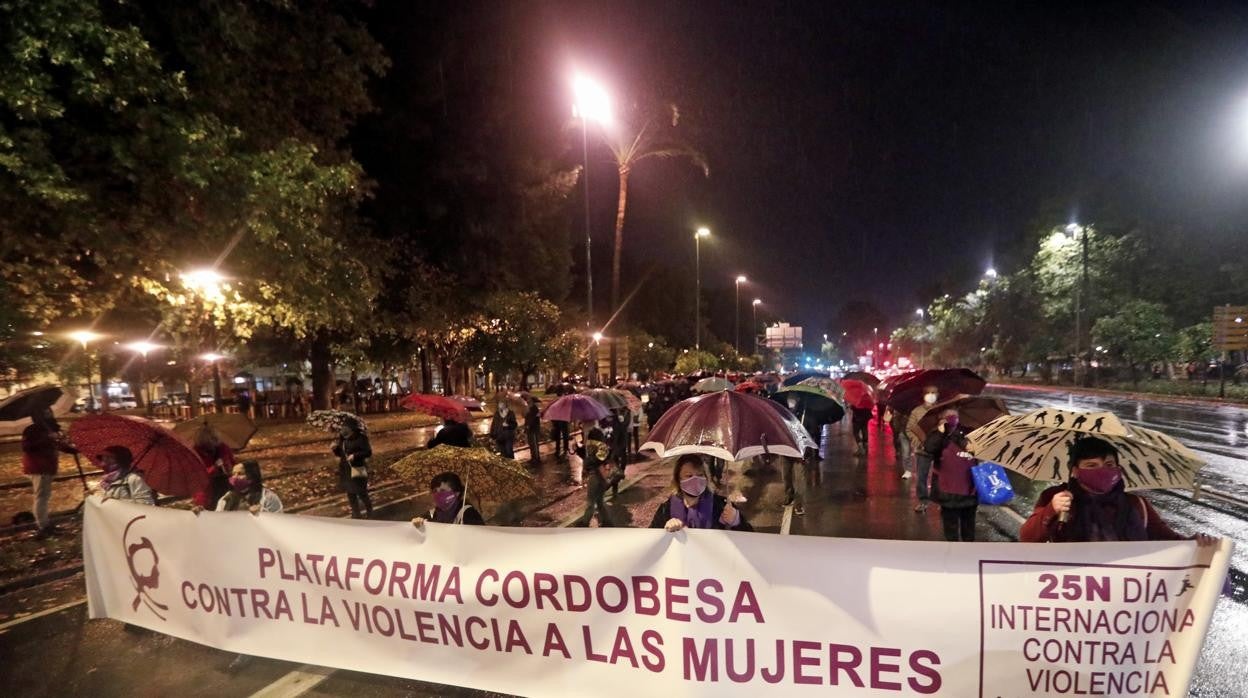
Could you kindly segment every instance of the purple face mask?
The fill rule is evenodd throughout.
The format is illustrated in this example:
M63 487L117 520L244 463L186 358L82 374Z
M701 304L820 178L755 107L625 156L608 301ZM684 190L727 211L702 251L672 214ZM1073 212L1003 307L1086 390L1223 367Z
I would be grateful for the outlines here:
M234 491L239 493L243 493L250 489L251 485L251 481L248 477L233 476L229 478L229 484Z
M1076 478L1083 488L1094 494L1104 494L1114 489L1121 480L1121 471L1114 467L1101 467L1097 468L1079 468Z
M451 490L440 490L433 493L434 507L441 511L446 511L454 506L458 498L458 493Z
M945 417L944 422L948 430L952 430L957 428L959 424L959 419L957 415L952 415Z
M680 487L682 492L692 497L698 497L706 490L707 484L707 480L704 476L694 475L680 481Z

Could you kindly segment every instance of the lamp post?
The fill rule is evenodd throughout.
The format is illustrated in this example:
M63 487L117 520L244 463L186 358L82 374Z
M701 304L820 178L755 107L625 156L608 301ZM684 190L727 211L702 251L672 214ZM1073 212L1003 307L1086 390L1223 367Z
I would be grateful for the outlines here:
M920 330L919 334L920 352L920 361L919 366L921 367L925 365L925 352L924 337L926 329L925 324L925 311L921 307L915 310L920 319Z
M203 354L200 358L204 361L208 362L212 367L214 387L214 409L219 409L222 397L219 367L219 361L224 357L220 354L213 352ZM190 396L197 401L199 396Z
M1090 289L1088 281L1088 233L1087 228L1076 223L1071 223L1065 227L1065 234L1073 241L1078 238L1081 244L1081 281L1076 291L1075 357L1074 376L1076 384L1082 385L1088 383L1087 376L1087 369L1080 357L1080 350L1083 322L1084 307L1090 305Z
M150 352L162 347L147 341L137 341L125 345L125 348L140 355L142 359L140 370L140 379L141 387L140 394L144 396L144 405L147 415L151 416L153 412L151 401L151 392L147 382L147 357Z
M734 322L734 349L739 355L740 351L739 338L739 323L740 285L746 282L747 278L743 275L738 275L735 280L735 299Z
M702 238L711 236L710 230L705 227L699 227L694 236L695 244L695 350L700 351L700 278L700 242Z
M583 163L582 177L584 188L585 212L585 240L587 304L587 334L593 335L590 331L593 326L592 244L590 217L590 206L588 172L588 121L594 119L603 124L609 119L610 103L605 91L600 85L583 75L576 75L573 81L574 98L573 116L581 121L582 129ZM594 386L598 384L597 375L595 343L591 340L587 346L587 375Z
M762 299L755 298L752 302L752 323L751 332L754 342L754 352L758 353L757 330L757 309L762 303Z
M96 405L92 380L92 364L90 354L88 350L88 344L102 338L102 335L93 331L84 329L71 332L67 335L69 338L80 343L83 349L86 368L86 382L88 389L88 407ZM102 394L100 405L101 411L106 404ZM101 375L101 382L103 382L103 375Z

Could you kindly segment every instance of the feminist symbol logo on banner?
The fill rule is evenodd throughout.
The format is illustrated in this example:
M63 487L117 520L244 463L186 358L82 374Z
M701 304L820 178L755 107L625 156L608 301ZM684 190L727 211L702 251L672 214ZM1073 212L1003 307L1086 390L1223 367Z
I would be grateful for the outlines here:
M123 533L123 546L131 579L131 584L135 587L136 595L132 603L132 609L137 611L141 603L146 606L161 620L167 620L161 611L167 612L169 607L153 598L150 591L159 588L159 556L153 543L146 536L140 536L138 543L130 543L129 538L131 527L147 515L141 515L128 522Z

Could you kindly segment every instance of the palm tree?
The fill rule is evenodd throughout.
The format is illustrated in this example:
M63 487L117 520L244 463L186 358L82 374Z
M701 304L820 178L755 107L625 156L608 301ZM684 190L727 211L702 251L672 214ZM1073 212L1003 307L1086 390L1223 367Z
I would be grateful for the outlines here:
M618 170L619 178L619 192L614 241L611 294L612 314L619 313L620 266L622 253L623 233L627 202L628 178L633 167L646 159L664 159L683 158L703 171L704 176L709 176L709 168L703 154L677 138L673 132L679 122L679 111L673 103L641 120L641 126L634 132L625 124L621 124L619 130L609 136L606 140ZM611 379L615 378L617 371L617 343L613 340L610 344L609 360Z

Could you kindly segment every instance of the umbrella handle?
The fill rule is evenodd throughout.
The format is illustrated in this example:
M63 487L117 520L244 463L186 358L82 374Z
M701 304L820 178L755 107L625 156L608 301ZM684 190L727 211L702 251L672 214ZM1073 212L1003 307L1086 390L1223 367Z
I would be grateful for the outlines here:
M1065 511L1060 513L1058 518L1058 522L1064 524L1068 522L1070 517L1069 515L1069 511Z
M83 488L84 493L89 493L90 490L86 480L85 473L81 465L80 458L78 453L74 453L73 456Z

